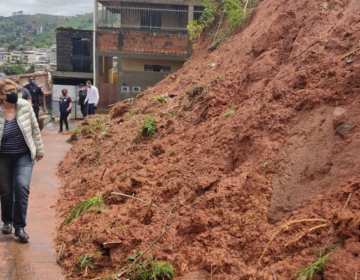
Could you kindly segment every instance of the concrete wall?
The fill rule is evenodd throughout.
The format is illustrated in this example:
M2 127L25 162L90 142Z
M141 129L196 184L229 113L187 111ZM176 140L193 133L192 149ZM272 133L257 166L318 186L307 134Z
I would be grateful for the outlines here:
M153 86L160 81L166 76L166 73L154 72L147 72L127 71L123 71L120 73L118 73L117 94L117 100L120 101L133 97L136 97L139 93L132 92L132 87L136 86L137 87L141 87L142 91L146 90L148 86ZM121 86L124 84L130 87L130 93L121 93Z
M184 62L178 61L158 60L139 59L127 58L123 58L122 61L122 67L124 71L137 71L144 72L144 68L145 64L155 65L170 66L171 68L171 72L175 72L181 68Z
M73 57L72 52L72 38L86 38L87 40L90 51L90 57L87 59L91 59L90 73L93 69L92 57L93 51L93 32L91 31L81 30L58 28L56 32L57 50L57 70L60 71L69 71L69 72L73 71L73 66L72 61Z
M130 52L151 53L168 54L191 55L192 49L191 45L189 41L187 32L168 32L160 31L140 30L130 30L98 30L97 35L97 49L107 51L119 51Z

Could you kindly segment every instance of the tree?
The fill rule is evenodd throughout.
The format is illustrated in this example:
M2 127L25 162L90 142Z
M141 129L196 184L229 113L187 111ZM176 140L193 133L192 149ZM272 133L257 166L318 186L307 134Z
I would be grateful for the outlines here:
M24 74L26 71L24 67L20 64L4 64L0 66L0 72L5 73L7 75L15 75Z
M35 64L31 64L26 72L27 73L34 73L35 71Z
M8 51L12 51L16 50L16 46L13 44L11 44L10 46L9 44Z

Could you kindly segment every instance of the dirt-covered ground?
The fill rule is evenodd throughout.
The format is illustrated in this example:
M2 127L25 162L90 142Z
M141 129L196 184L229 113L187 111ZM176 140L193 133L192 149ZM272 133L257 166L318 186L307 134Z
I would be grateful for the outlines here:
M135 256L138 251L144 251L166 228L171 228L151 249L147 256L174 263L178 278L190 271L205 269L210 273L209 279L273 279L273 272L277 279L298 279L297 271L306 267L317 258L316 250L342 243L340 249L334 251L318 279L354 279L356 271L360 275L360 116L360 59L356 52L346 55L360 47L360 5L358 0L309 1L305 0L263 0L254 11L248 27L232 37L214 52L207 52L208 40L198 42L195 54L178 72L170 75L156 86L145 91L132 101L126 101L115 106L110 117L98 116L84 120L82 130L66 158L59 166L59 174L63 181L62 196L57 205L58 213L62 214L83 200L103 193L107 209L98 214L90 212L60 228L56 239L59 245L66 244L61 262L70 279L100 278L118 271L129 263L127 256ZM154 116L158 124L156 136L149 140L134 141L146 116ZM74 272L78 267L78 257L100 251L102 255L94 255L92 262L98 266L82 275ZM111 241L123 241L122 245L108 254L99 245ZM151 204L122 196L115 195L110 192L119 192L137 197ZM155 99L156 95L168 95L168 103L164 104ZM223 114L235 108L235 113L226 119Z

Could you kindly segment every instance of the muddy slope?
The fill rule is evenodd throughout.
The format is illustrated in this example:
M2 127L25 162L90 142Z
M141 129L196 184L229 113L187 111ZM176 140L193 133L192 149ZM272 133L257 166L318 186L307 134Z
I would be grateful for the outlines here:
M194 55L177 73L170 75L156 86L145 91L132 102L126 101L115 106L111 118L89 119L83 123L83 130L59 168L59 173L63 181L62 198L57 205L59 213L66 212L82 199L94 197L100 190L104 195L108 209L98 214L88 213L59 230L57 239L66 244L61 264L67 273L74 272L78 267L78 256L103 251L104 255L95 255L93 261L99 268L86 271L87 278L103 277L128 265L127 257L145 249L169 226L169 231L151 250L149 256L174 263L179 277L190 271L205 269L216 279L272 279L272 273L276 273L278 279L298 279L296 272L317 258L314 251L324 246L333 231L328 245L341 243L342 247L333 253L321 279L353 279L360 266L359 247L360 227L360 159L360 59L356 53L343 57L350 52L359 48L360 28L359 14L360 6L357 0L329 1L264 0L254 11L249 26L242 32L233 36L215 52L207 53L208 41L200 42ZM152 114L159 124L156 136L150 140L134 141L144 118ZM100 244L107 241L122 241L123 245L108 255L101 249ZM119 192L138 197L157 206L151 206L138 200L110 194ZM172 96L167 104L162 104L154 98L157 94ZM264 249L274 233L278 233L274 238L258 264ZM275 228L294 220L302 220L279 230ZM236 112L227 119L222 116L236 106ZM86 276L72 273L70 279L79 279ZM350 194L350 202L345 204Z

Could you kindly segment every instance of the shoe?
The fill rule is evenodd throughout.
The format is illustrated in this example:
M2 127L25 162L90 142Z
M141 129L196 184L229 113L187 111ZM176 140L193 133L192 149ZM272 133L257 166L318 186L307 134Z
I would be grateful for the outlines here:
M21 229L15 229L15 231L14 236L18 238L21 243L27 243L29 239L29 237L23 228L19 228Z
M69 130L69 128L68 128L64 131L68 132Z
M62 133L63 131L61 128L58 132L58 133Z
M12 232L12 224L10 223L4 223L4 225L2 229L2 233L5 234L11 234Z

